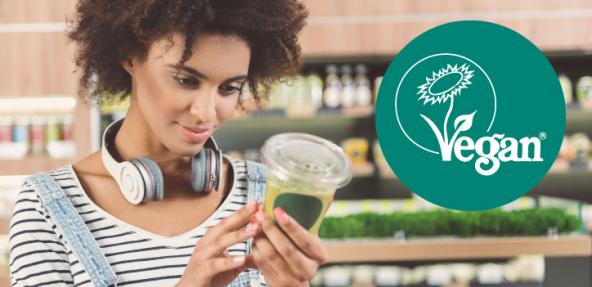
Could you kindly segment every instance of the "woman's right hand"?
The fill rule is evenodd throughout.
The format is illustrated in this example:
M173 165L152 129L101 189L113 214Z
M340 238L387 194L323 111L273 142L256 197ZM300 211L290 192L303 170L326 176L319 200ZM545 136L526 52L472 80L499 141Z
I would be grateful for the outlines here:
M190 260L181 279L175 287L228 286L243 270L247 268L245 256L231 256L227 253L226 249L233 245L244 241L256 235L260 230L259 224L253 224L246 228L245 227L251 220L252 215L257 211L257 203L253 200L246 205L246 206L225 218L218 224L207 230L204 236L197 242Z

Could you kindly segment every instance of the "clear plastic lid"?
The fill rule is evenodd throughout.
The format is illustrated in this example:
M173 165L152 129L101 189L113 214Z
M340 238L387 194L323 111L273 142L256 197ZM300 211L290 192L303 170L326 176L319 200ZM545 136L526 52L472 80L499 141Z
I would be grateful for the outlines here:
M261 150L261 154L262 160L275 175L283 179L295 178L301 180L307 181L322 185L326 184L333 185L337 188L343 187L351 181L352 175L352 165L349 158L340 147L329 141L319 137L302 133L282 133L270 137L265 143Z

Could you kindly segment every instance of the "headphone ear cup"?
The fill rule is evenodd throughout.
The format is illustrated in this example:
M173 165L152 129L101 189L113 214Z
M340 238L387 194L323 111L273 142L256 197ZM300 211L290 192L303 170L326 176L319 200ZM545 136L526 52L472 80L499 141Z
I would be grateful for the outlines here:
M191 165L192 173L191 184L194 192L199 193L203 192L207 190L206 186L207 182L206 181L206 177L208 172L209 166L207 166L207 158L205 148L203 148L200 152L192 157L192 161Z
M164 195L164 181L162 173L157 163L153 160L148 157L143 156L134 160L136 163L141 165L145 171L142 174L146 183L146 194L148 200L152 200L159 201L163 199Z

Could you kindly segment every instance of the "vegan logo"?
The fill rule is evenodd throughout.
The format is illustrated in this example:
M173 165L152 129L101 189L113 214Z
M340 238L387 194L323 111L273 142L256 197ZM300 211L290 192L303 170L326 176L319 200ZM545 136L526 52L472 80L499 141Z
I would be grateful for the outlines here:
M458 101L462 101L462 91L470 89L473 77L486 77L488 81L480 81L490 85L490 95L479 94L474 96L489 96L493 98L494 109L487 131L488 133L495 120L496 99L495 90L490 78L477 63L463 56L452 54L435 54L421 60L409 69L412 69L423 62L438 57L446 57L459 58L462 64L447 64L443 67L432 71L417 88L418 99L424 106L447 105L447 110L441 126L429 117L421 113L419 115L430 128L438 145L438 150L432 150L421 145L407 135L400 121L398 111L396 115L400 126L404 134L418 147L428 152L442 156L440 160L450 162L454 158L462 162L474 161L475 171L482 175L487 176L495 174L499 169L502 162L538 162L543 161L541 154L541 140L537 137L526 137L518 139L498 133L476 139L462 135L472 128L475 116L481 116L478 113L479 107L475 107L473 111L467 114L460 114L454 118L453 126L449 127L449 123L454 110L455 98L459 97ZM395 109L398 109L399 88L395 96ZM404 75L400 85L407 79ZM476 68L480 73L474 74Z
M557 76L545 56L529 41L518 33L497 24L479 21L460 21L439 26L420 35L406 46L395 58L386 72L377 101L376 125L379 143L387 161L399 179L414 192L431 202L448 208L464 210L479 210L497 207L516 199L532 189L546 174L558 153L565 129L565 107Z

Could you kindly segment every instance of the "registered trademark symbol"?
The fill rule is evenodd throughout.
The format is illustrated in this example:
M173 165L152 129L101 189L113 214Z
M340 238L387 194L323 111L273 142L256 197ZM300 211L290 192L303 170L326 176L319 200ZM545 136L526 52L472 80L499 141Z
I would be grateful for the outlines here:
M544 132L540 132L539 135L539 139L541 140L545 140L547 138L547 134Z

